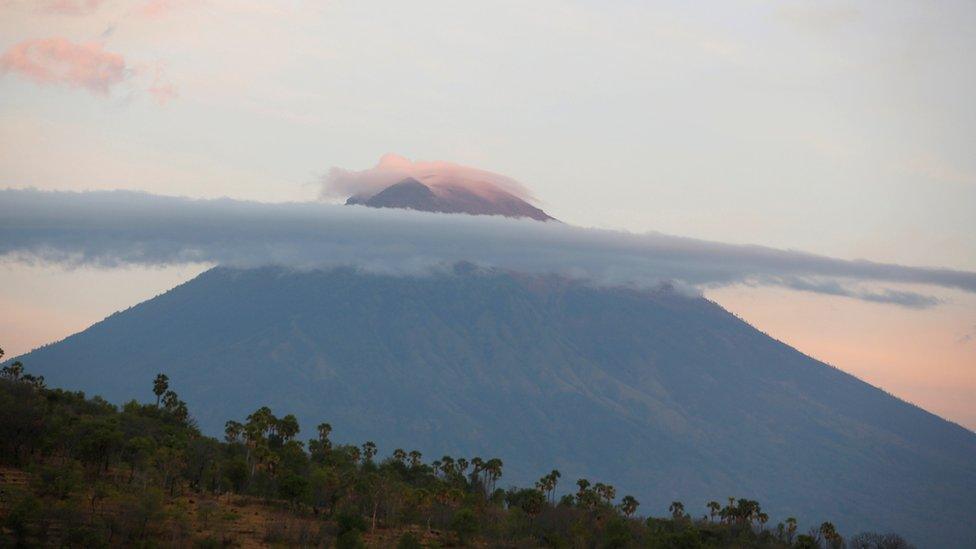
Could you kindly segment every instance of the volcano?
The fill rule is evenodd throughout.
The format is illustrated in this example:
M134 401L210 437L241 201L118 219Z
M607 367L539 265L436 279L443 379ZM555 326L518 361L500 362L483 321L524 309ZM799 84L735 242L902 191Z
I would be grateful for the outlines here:
M427 185L413 178L407 178L371 195L354 195L346 201L346 205L361 205L377 208L398 208L441 213L464 213L474 215L498 215L516 218L529 218L541 221L555 220L542 210L515 196L499 188L491 186L473 188L458 184L447 183Z
M555 467L562 472L564 491L579 477L609 483L641 500L641 511L662 516L670 502L679 499L694 516L706 514L705 502L735 496L759 500L774 522L795 515L807 527L829 519L848 535L860 530L901 531L923 546L971 547L975 537L969 502L976 489L976 434L903 401L765 335L711 301L663 287L652 290L600 287L559 277L532 276L460 266L453 271L416 277L370 274L350 269L299 271L270 267L251 269L215 268L161 295L113 315L79 333L20 357L30 372L45 375L50 385L99 394L116 403L135 397L150 401L152 377L164 371L205 432L219 436L226 419L240 419L261 405L298 416L307 437L318 422L331 421L336 440L357 443L373 439L385 454L396 448L419 449L429 461L443 455L498 456L505 462L503 482L530 483ZM376 200L435 200L414 182L407 182Z

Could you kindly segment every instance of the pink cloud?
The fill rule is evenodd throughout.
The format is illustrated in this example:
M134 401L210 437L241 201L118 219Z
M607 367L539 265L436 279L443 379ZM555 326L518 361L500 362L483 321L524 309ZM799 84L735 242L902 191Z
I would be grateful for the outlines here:
M486 198L496 198L503 192L528 201L535 199L521 183L509 177L480 169L443 161L413 161L397 154L389 153L383 156L375 167L360 172L333 167L323 179L322 198L330 198L356 196L371 196L392 184L409 177L416 179L426 184L437 194L448 192L451 187L461 187Z
M0 57L0 70L19 74L40 84L52 84L83 88L104 95L108 94L111 88L127 79L132 73L122 55L104 50L101 44L95 43L76 44L66 39L56 38L27 40L11 47Z

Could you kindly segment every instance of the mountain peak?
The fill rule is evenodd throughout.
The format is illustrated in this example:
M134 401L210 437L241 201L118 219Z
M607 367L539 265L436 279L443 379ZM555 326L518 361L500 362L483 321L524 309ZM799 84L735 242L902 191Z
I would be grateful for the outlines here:
M372 195L358 194L347 199L346 205L361 205L377 208L395 208L444 213L464 213L472 215L498 215L517 218L529 218L541 221L556 220L542 210L508 192L496 187L487 187L473 188L469 186L449 181L428 185L412 177L408 177Z

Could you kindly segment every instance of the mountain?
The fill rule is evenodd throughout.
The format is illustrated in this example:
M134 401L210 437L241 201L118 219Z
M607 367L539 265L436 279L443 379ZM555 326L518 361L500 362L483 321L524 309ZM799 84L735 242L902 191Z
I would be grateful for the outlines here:
M642 501L641 512L664 514L670 501L679 500L697 517L706 513L705 502L735 496L759 500L774 522L795 515L808 526L829 519L847 534L866 529L920 534L913 541L923 546L972 547L976 536L969 505L976 488L976 435L770 338L712 302L663 287L654 291L594 287L565 279L486 271L460 266L453 272L420 277L380 276L346 269L298 272L272 267L246 270L215 268L164 294L109 317L82 332L20 357L29 371L45 375L49 384L96 393L116 402L141 393L149 401L152 377L164 371L206 432L219 435L226 419L243 419L257 403L267 403L277 414L296 413L308 438L319 421L331 421L338 441L374 440L385 453L394 448L419 449L429 461L446 454L503 458L505 482L530 483L554 467L564 473L560 489L570 491L577 477L610 483Z
M546 221L554 219L542 210L511 194L496 187L486 187L476 188L453 184L441 184L428 186L413 178L408 178L383 189L374 195L356 195L347 200L346 205L363 205L376 208L397 208L446 213L465 213L475 215L500 215L508 217L525 217L542 221Z

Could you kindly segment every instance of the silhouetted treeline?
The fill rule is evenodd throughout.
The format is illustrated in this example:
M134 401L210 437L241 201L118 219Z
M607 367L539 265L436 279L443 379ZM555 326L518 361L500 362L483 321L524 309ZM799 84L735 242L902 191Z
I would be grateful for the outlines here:
M154 396L151 403L129 402L119 408L97 397L45 387L43 378L31 376L16 362L0 372L0 434L2 545L9 543L88 547L145 544L216 546L240 543L232 534L217 535L213 523L235 512L221 502L230 497L276 506L280 516L301 518L302 528L267 528L263 542L313 546L354 547L389 544L377 532L391 532L400 547L459 545L574 547L829 547L902 548L910 546L896 534L863 533L845 540L829 522L801 533L794 517L773 523L757 501L731 498L689 506L675 500L667 517L640 517L638 500L608 484L581 479L567 483L556 469L545 474L531 487L500 487L505 465L498 457L443 456L429 461L417 451L397 448L382 457L375 443L368 441L358 446L333 443L329 423L319 424L305 441L296 418L261 407L248 416L227 422L223 442L201 434L165 374L147 382Z

